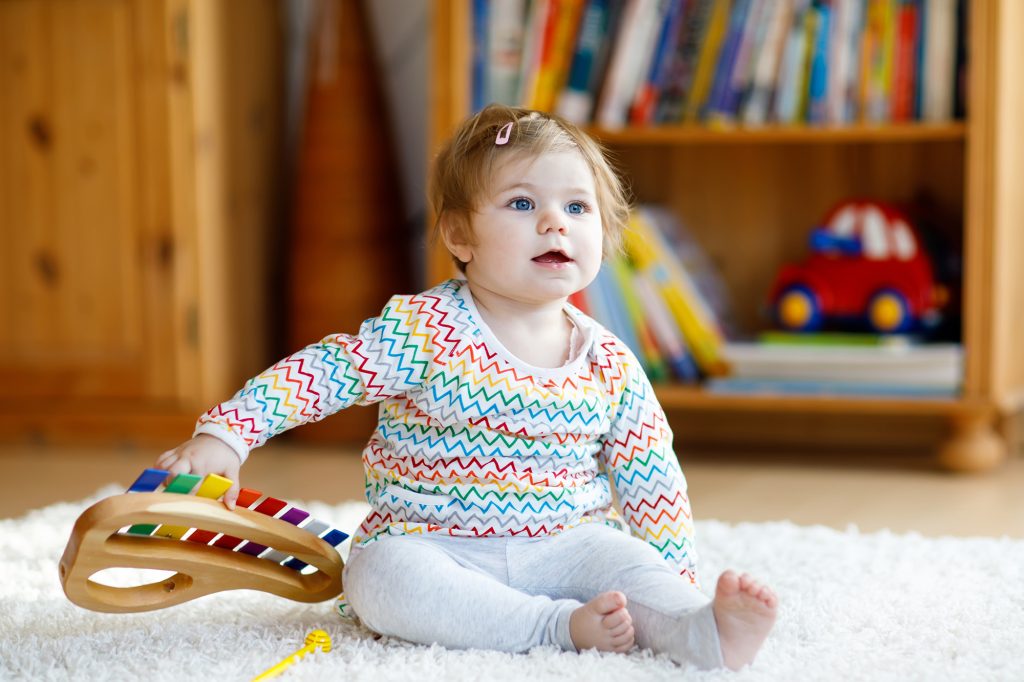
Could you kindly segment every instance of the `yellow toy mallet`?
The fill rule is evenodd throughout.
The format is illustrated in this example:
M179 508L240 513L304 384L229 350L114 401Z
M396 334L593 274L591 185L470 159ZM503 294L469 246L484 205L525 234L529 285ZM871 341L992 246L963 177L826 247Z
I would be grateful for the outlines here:
M256 682L280 675L289 666L298 661L308 653L319 649L326 653L331 650L331 639L327 632L320 630L315 630L306 635L305 641L305 646L275 665L254 678L251 682Z

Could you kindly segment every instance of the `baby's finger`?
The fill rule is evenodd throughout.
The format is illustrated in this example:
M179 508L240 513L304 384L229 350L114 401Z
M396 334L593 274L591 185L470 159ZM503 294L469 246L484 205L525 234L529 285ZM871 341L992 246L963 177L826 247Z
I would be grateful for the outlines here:
M195 473L190 459L183 457L179 457L175 460L165 468L173 475Z
M238 495L240 490L240 486L238 481L235 481L229 489L224 494L222 500L228 510L235 510Z
M160 454L156 460L156 464L158 467L166 469L170 465L178 458L176 450L170 450Z

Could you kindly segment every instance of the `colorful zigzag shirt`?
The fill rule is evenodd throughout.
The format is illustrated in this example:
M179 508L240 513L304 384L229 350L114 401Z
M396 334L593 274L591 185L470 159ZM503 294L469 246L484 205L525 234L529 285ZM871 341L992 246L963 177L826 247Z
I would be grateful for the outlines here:
M571 305L565 310L582 336L581 350L563 367L551 369L529 366L506 350L481 319L465 281L451 280L420 294L393 296L379 316L365 321L356 335L334 334L282 360L249 381L235 396L200 417L196 431L216 436L230 445L244 461L251 449L293 426L319 420L351 405L379 404L379 422L363 453L366 493L371 510L352 539L356 544L366 544L386 534L439 533L461 536L547 536L586 522L626 523L633 534L657 548L669 563L696 583L693 527L685 480L672 447L672 435L652 388L636 358L619 339ZM613 509L610 479L614 484L622 514Z

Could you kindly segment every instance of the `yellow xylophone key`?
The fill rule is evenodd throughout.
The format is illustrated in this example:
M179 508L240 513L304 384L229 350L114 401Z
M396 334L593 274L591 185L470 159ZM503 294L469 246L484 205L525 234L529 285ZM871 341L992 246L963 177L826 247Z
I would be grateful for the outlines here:
M233 483L230 479L214 474L207 474L193 494L197 496L213 499L217 499L227 491ZM180 539L191 528L175 525L160 525L152 535L174 539Z

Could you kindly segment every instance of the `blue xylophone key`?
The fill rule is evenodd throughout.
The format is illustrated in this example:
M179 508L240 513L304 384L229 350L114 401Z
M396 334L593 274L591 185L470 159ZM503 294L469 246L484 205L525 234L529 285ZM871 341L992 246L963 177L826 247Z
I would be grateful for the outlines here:
M348 536L348 535L336 529L329 530L331 531L320 537L333 547L336 547L344 541Z
M165 481L169 474L168 471L152 468L148 468L143 471L136 480L128 489L128 492L150 492L154 491Z

